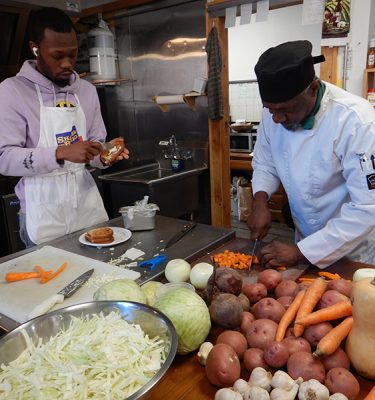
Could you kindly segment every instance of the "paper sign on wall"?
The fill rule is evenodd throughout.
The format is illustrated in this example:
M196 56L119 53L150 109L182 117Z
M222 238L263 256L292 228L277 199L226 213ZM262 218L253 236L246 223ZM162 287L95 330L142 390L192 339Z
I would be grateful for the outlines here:
M241 12L240 21L240 25L242 25L249 24L251 20L252 10L252 3L248 3L250 4L242 4L240 8Z
M318 24L322 23L322 19L325 1L326 0L304 0L303 4L302 15L302 25L307 25Z
M234 7L230 7L225 9L225 28L227 28L234 27L236 24L236 20L237 8L235 5Z
M257 2L256 22L262 22L267 21L269 12L269 0L261 0Z

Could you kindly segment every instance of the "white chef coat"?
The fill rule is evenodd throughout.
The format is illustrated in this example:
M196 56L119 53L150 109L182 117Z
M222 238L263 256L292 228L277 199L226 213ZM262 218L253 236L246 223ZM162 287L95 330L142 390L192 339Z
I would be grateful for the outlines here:
M95 182L83 163L76 163L65 161L64 165L49 173L25 177L26 222L27 232L32 242L39 244L78 230L109 220L103 202ZM49 107L44 105L39 86L35 84L36 90L40 104L40 137L37 147L56 147L56 145L68 145L80 140L87 140L86 129L86 118L76 95L76 107Z
M254 194L259 191L264 191L270 196L277 190L280 180L287 194L293 219L296 227L296 241L303 255L314 265L324 268L346 255L353 260L368 263L375 263L375 171L370 159L371 155L375 155L375 111L367 101L326 82L326 89L312 129L291 131L273 122L271 112L264 108L254 150L252 187ZM361 164L358 154L365 153L368 161Z

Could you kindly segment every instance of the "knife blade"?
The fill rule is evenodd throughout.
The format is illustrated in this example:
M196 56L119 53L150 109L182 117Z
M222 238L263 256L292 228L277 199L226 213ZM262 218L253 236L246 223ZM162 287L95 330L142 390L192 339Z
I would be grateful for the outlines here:
M249 264L248 270L250 271L253 261L255 253L256 248L258 243L258 238L256 238L254 243L251 255L251 258Z
M167 248L171 246L177 242L184 236L194 228L198 224L194 223L190 223L192 224L185 225L182 230L171 237L167 242L165 246L165 248Z
M55 304L62 303L64 299L70 297L90 278L94 271L94 269L91 269L82 274L71 282L57 293L51 296L43 301L33 308L33 310L28 314L28 319L34 318L49 311Z

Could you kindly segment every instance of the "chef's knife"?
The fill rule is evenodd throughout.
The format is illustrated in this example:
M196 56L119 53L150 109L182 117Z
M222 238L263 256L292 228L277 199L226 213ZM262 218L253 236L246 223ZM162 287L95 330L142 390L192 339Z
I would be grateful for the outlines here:
M49 311L55 304L63 302L65 298L67 298L71 296L90 278L94 271L93 269L87 271L74 280L57 293L51 296L36 306L28 315L28 319L34 318Z
M258 243L258 238L256 238L254 243L251 255L251 259L250 260L248 270L250 271L253 261L255 255L255 251Z
M167 248L171 246L177 242L197 225L196 223L190 223L192 224L185 225L181 231L171 237L168 241L165 246L165 248Z

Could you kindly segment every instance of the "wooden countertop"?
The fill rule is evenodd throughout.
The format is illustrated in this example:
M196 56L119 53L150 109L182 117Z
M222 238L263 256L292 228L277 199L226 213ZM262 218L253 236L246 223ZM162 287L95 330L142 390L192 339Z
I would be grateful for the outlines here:
M164 377L144 398L148 400L163 400L167 399L182 400L210 400L214 399L215 393L219 389L210 384L205 374L205 368L198 363L196 352L183 356L177 355L174 361ZM347 260L343 260L324 270L335 273L336 272L345 278L351 279L355 270L366 267L375 267ZM374 385L375 382L368 380L356 375L361 387L360 393L356 400L360 400L364 398ZM211 331L210 336L206 339L213 342L221 330L214 327ZM317 276L318 268L314 267L310 267L305 274L307 276ZM247 380L249 376L248 372L243 370L241 374L242 378ZM237 242L244 239L234 239L231 243Z

